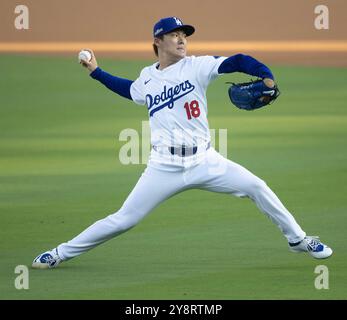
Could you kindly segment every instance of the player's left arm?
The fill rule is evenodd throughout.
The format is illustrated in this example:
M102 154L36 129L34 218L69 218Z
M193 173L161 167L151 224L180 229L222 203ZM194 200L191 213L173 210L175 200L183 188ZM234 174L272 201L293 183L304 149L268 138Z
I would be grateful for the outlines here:
M265 83L268 87L273 87L275 84L273 75L270 69L265 65L251 56L242 54L236 54L224 60L221 64L218 69L218 74L223 74L227 73L240 72L248 74L254 76L256 76L263 79Z

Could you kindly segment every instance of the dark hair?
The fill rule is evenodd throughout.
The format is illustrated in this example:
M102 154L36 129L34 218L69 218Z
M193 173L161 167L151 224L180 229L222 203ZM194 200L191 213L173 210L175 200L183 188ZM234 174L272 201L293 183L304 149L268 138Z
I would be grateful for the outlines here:
M158 57L158 48L153 42L153 49L156 56ZM163 40L163 36L165 35L162 35L157 37L156 38Z

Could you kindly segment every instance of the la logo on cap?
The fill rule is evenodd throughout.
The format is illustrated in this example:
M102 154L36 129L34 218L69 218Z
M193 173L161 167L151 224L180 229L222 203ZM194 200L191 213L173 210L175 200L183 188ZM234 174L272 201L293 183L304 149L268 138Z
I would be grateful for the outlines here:
M176 17L174 17L175 21L177 25L182 25L182 21Z

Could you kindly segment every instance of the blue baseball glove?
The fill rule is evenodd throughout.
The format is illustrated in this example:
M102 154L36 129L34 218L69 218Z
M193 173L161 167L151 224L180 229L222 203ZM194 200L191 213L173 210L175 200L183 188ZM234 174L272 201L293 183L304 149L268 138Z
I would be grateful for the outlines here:
M250 111L260 108L272 103L279 95L281 93L276 85L270 88L260 78L259 80L244 83L234 84L229 87L228 91L229 97L231 101L237 108Z

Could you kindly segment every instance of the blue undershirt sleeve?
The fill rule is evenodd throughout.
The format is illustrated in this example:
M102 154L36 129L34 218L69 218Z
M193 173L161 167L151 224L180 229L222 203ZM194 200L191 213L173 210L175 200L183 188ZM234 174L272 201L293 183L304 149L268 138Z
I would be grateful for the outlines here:
M224 60L221 64L218 69L218 74L237 72L242 72L251 75L259 77L263 79L266 78L275 79L271 71L267 66L250 56L241 54L237 54Z
M123 97L127 98L131 100L132 100L132 98L130 92L130 88L133 81L126 79L117 77L110 74L102 70L101 68L97 67L90 75L93 79L97 80L103 84L109 89Z

